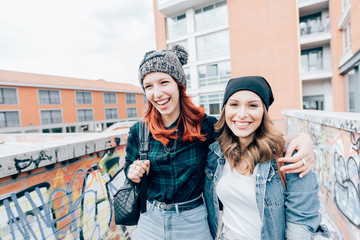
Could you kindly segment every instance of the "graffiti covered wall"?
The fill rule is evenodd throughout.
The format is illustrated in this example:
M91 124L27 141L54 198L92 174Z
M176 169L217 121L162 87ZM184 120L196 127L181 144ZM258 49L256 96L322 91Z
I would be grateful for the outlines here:
M110 201L124 181L123 167L125 159L126 137L126 131L114 132L109 134L83 135L81 139L75 138L57 141L58 139L44 140L42 136L34 136L30 139L15 140L9 135L5 139L2 147L6 148L6 143L11 149L12 143L16 142L19 153L15 154L0 155L0 240L35 239L87 239L131 239L134 227L118 226L114 224L113 213L110 207ZM22 151L21 146L26 149L30 147L28 143L38 141L38 150L34 150L35 147Z
M319 194L321 202L325 205L329 213L339 229L343 234L346 239L360 239L360 182L359 178L360 174L360 114L346 113L337 114L333 112L329 113L321 111L302 111L286 111L282 112L287 116L287 128L288 134L307 133L311 136L314 143L315 163L315 169L321 189Z

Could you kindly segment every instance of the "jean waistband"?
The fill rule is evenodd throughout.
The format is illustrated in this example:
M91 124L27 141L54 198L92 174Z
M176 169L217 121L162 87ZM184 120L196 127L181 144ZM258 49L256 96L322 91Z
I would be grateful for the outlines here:
M179 211L190 210L195 208L203 204L204 203L203 198L204 197L200 196L198 198L188 201L185 202L168 204L154 200L149 200L150 203L157 208L166 211Z

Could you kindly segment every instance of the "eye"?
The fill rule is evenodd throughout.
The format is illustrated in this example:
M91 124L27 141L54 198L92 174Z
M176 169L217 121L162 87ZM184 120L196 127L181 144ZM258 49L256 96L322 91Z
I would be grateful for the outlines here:
M171 81L165 80L164 80L160 82L162 83L160 84L166 84L170 82Z
M148 89L152 86L148 84L149 85L145 85L144 88L144 89Z
M250 107L253 108L257 108L258 106L258 104L250 104Z
M233 106L234 106L234 107L239 105L236 103L231 103L228 105Z

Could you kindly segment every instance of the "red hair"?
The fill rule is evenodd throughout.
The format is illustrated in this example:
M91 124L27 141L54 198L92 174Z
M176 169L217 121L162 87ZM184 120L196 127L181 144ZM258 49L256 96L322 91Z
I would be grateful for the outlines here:
M197 140L206 141L205 134L201 134L201 125L204 115L205 109L201 107L197 107L191 100L189 96L186 94L185 87L176 81L179 89L179 93L180 115L179 120L175 128L171 129L166 129L162 121L161 115L159 111L148 101L148 108L145 114L145 121L149 123L149 128L154 138L159 141L164 145L167 145L171 139L179 138L179 136L172 135L178 128L179 122L183 122L184 130L182 137L182 141L190 141Z

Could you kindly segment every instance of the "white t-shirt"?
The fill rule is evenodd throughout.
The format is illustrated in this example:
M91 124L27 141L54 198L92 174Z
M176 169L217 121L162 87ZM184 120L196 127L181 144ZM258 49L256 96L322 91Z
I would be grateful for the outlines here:
M216 192L224 207L222 217L223 222L230 230L238 235L239 239L257 240L261 239L261 232L262 224L257 206L255 190L256 185L255 173L257 169L257 165L252 176L244 176L237 172L236 169L231 170L229 164L226 160L221 177L216 186Z

